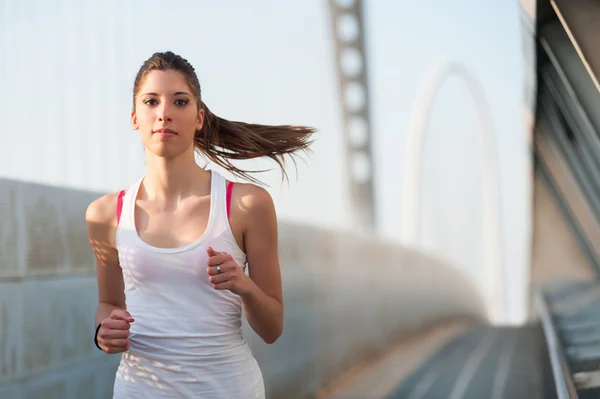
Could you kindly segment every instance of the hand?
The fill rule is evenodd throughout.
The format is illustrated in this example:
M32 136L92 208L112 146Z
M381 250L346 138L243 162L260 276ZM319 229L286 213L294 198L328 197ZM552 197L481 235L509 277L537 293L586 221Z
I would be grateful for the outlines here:
M211 247L207 247L207 253L209 257L207 272L209 276L209 280L215 289L220 290L226 289L238 295L242 296L249 291L249 278L237 264L231 255L223 252L217 252ZM220 266L220 274L218 271L216 266Z
M129 333L130 325L134 320L128 312L122 309L114 309L109 316L101 322L101 326L98 332L97 340L100 347L105 352L110 354L124 352L130 348Z

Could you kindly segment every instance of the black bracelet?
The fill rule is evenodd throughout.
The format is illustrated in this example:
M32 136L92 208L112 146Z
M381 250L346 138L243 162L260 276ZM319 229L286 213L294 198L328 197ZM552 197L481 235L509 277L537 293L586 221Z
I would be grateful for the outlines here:
M99 346L98 341L98 333L101 326L101 322L97 327L95 331L94 342L97 348L100 350L104 352L104 350Z

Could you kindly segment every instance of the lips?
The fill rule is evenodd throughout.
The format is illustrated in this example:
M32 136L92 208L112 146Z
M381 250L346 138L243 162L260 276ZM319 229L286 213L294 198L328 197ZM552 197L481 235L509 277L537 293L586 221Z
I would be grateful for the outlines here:
M158 129L153 132L156 133L164 135L177 135L177 132L174 131L170 129L162 128L164 129Z

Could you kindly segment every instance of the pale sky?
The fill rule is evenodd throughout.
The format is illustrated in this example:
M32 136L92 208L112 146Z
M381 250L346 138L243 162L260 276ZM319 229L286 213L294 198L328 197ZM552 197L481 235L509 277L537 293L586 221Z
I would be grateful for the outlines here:
M101 192L123 189L144 173L143 146L129 125L133 79L141 63L155 51L171 50L187 58L197 69L205 102L218 115L228 119L270 124L307 124L319 129L312 155L299 164L298 179L290 168L291 185L280 186L278 171L264 175L281 220L342 229L349 226L341 116L328 9L326 0L234 0L225 2L189 0L168 3L160 0L88 2L76 0L1 0L0 5L0 115L3 121L0 154L0 176ZM439 64L450 61L463 64L480 83L490 108L499 161L504 263L522 270L529 260L529 151L523 126L523 102L524 92L519 7L517 1L370 0L364 2L373 131L378 232L388 239L399 240L403 222L400 216L406 140L410 117L419 91L429 75ZM426 141L425 167L424 181L424 211L447 223L428 237L442 256L459 256L455 261L479 262L479 255L472 257L466 249L447 248L456 225L463 224L472 237L477 237L481 226L478 194L479 162L475 106L463 83L451 79L443 86L431 110L432 122ZM458 178L435 184L439 172L446 172Z
M218 114L226 118L269 123L305 123L319 128L313 155L301 166L298 181L279 189L277 172L265 178L271 185L281 218L323 225L345 225L344 179L340 111L326 1L312 0L278 2L265 0L219 2L185 1L168 4L158 0L145 1L142 8L132 1L92 2L83 4L75 0L3 0L0 50L9 56L2 58L0 82L7 92L1 110L21 133L0 151L0 175L98 190L115 190L128 183L133 176L143 172L142 146L135 134L129 130L130 90L136 70L153 51L170 49L188 58L195 66L202 85L205 101ZM378 206L384 210L380 231L394 236L396 228L384 223L398 206L402 155L409 118L419 86L438 63L448 60L463 62L484 85L498 132L506 132L498 142L500 151L508 155L521 138L521 62L517 2L463 0L458 3L428 0L416 1L365 1L365 19L377 179ZM448 103L459 104L462 100L449 94ZM103 162L106 157L117 156L119 161ZM449 107L442 104L440 112L449 112ZM104 170L90 163L105 163ZM503 174L517 173L508 169Z

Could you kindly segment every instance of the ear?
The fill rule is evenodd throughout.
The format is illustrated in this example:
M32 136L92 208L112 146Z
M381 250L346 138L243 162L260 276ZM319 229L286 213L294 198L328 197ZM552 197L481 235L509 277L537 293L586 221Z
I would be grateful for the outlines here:
M135 110L131 112L131 122L133 130L138 130L139 128L137 121L137 119L136 115Z
M203 126L205 114L205 112L202 108L198 111L198 115L196 123L196 130L201 130Z

